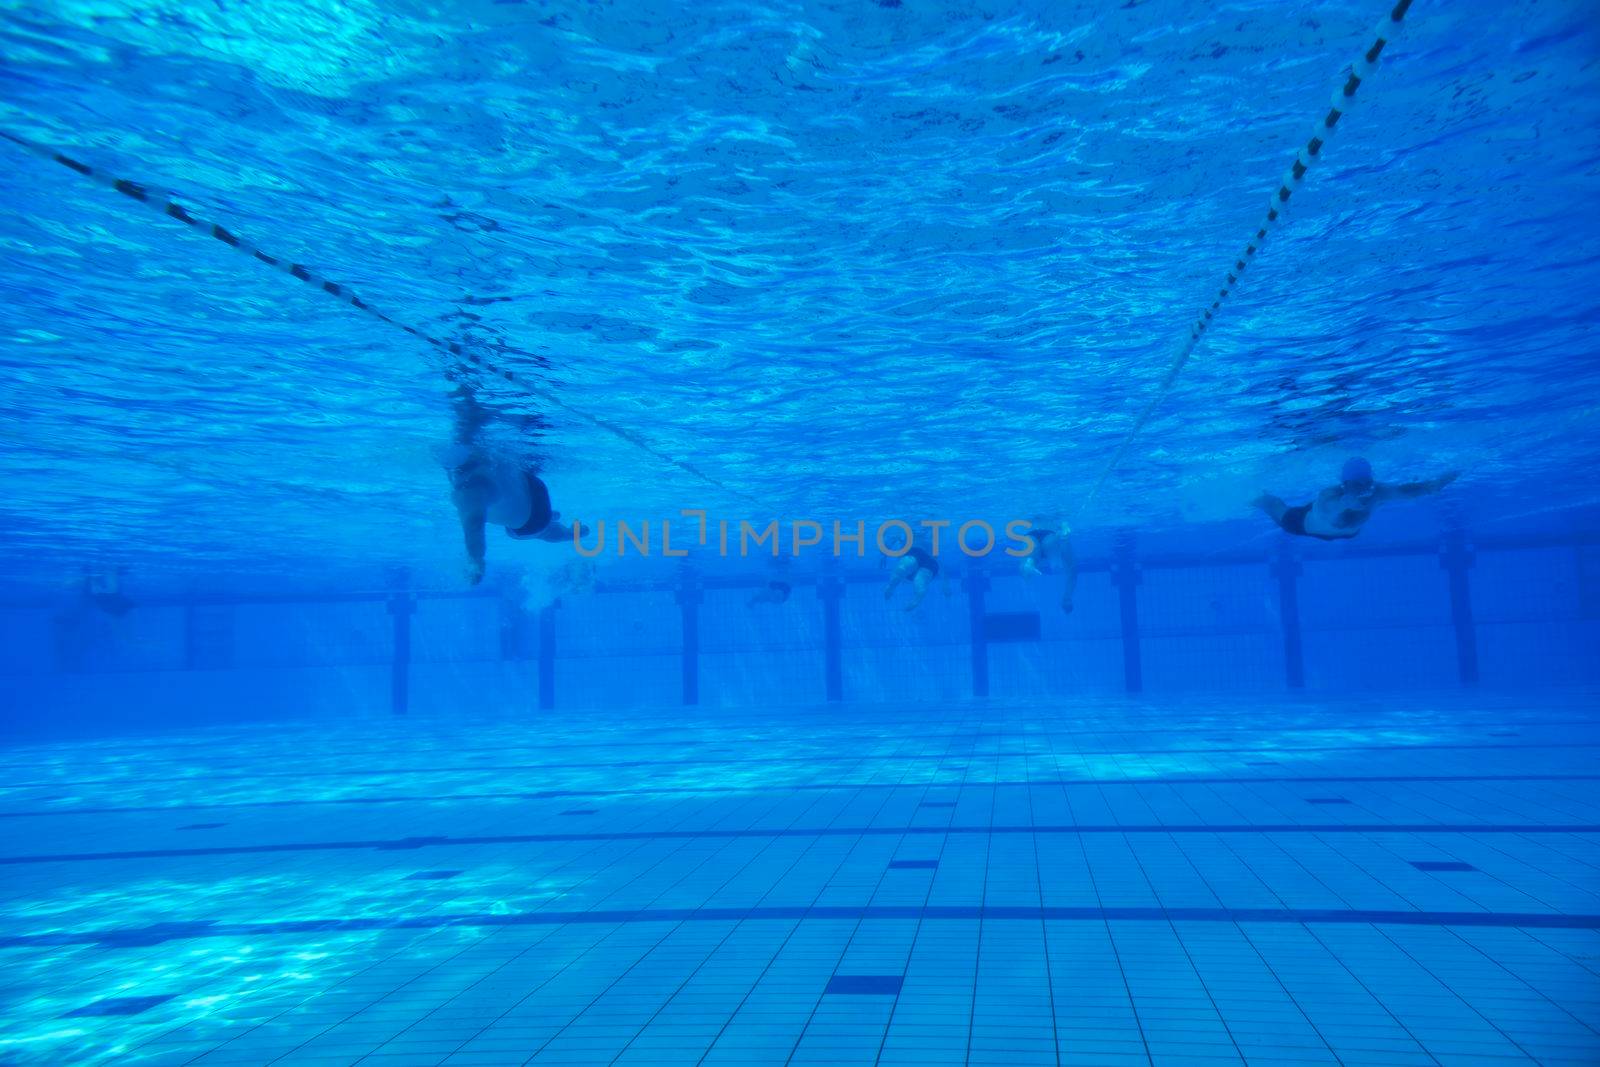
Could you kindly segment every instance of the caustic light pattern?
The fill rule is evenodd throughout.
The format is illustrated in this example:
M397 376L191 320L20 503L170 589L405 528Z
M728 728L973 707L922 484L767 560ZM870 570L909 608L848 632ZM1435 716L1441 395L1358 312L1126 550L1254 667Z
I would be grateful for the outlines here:
M1592 698L1507 704L1453 697L1446 711L1434 701L1144 707L1135 703L837 708L723 718L595 713L581 727L549 721L221 729L162 739L16 748L5 753L3 994L5 1062L157 1064L884 1063L1592 1063L1599 1054L1600 808L1594 793L1600 726Z

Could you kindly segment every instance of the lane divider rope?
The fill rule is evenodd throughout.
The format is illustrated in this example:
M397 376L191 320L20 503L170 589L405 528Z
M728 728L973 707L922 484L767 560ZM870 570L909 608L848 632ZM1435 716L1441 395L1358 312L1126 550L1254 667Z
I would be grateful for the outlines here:
M442 357L455 357L481 373L499 378L522 391L620 439L663 462L733 496L755 503L754 498L733 488L690 463L664 453L636 432L588 413L558 398L550 390L537 386L525 375L487 360L477 346L436 337L369 304L347 286L334 282L301 264L268 253L253 242L216 223L200 218L178 203L172 193L147 185L122 179L54 149L1 129L0 137L35 155L53 162L199 232L208 235L242 255L288 275L369 316L428 345Z
M1170 391L1181 372L1249 264L1283 218L1293 194L1322 153L1343 116L1352 108L1357 89L1377 71L1382 51L1398 35L1412 0L1399 0L1373 30L1373 43L1347 66L1344 80L1333 94L1328 112L1317 122L1309 140L1297 153L1294 161L1270 199L1264 219L1232 266L1225 273L1225 280L1212 302L1198 315L1160 381L1155 394L1141 410L1077 510L1075 520L1082 517L1132 443Z

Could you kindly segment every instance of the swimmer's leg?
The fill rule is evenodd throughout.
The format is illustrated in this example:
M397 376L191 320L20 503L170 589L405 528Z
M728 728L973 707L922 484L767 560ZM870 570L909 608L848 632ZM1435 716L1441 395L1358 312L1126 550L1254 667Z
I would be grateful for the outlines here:
M1252 502L1253 506L1263 511L1277 524L1281 525L1284 513L1288 510L1288 506L1282 499L1268 493L1264 493Z
M558 544L573 540L573 529L562 522L552 519L545 524L533 537L545 542Z
M931 584L932 575L926 569L918 569L913 580L914 595L905 610L913 611L920 606Z
M1075 553L1069 536L1064 533L1060 540L1059 547L1060 559L1065 576L1065 584L1061 602L1062 611L1070 614L1073 610L1078 576L1078 571Z
M884 590L884 598L889 599L900 584L917 571L917 565L915 560L908 556L902 558L897 564L889 582Z

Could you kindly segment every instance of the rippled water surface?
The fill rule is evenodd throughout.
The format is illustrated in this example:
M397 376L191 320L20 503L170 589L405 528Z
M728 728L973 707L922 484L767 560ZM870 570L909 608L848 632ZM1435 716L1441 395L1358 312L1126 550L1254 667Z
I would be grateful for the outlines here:
M157 2L5 3L0 6L0 127L175 196L196 213L348 286L395 317L484 351L556 395L565 409L489 384L504 446L541 455L563 511L594 516L670 514L684 506L763 514L1008 516L1079 505L1243 242L1385 5L1371 2L837 3ZM1588 1L1417 2L1384 64L1196 358L1080 524L1161 526L1239 517L1257 489L1307 490L1349 451L1364 450L1388 473L1467 469L1456 494L1482 518L1595 499L1600 156L1600 30ZM456 535L434 453L449 432L442 365L425 345L45 160L0 143L0 398L5 418L0 516L11 556L317 564L454 561ZM651 450L689 462L724 487L709 486L585 419L622 427Z

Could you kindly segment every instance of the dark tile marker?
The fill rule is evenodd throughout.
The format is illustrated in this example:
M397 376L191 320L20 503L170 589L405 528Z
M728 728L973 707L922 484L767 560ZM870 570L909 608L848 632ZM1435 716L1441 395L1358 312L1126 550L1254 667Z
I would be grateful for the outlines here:
M888 863L888 869L937 869L939 860L893 860Z
M439 870L435 871L420 871L409 875L403 880L444 880L456 877L463 872L459 870Z
M898 995L903 985L903 976L863 975L834 975L825 988L825 993L855 995Z
M1446 871L1469 872L1478 870L1473 866L1464 862L1454 861L1410 861L1412 866L1421 871Z

